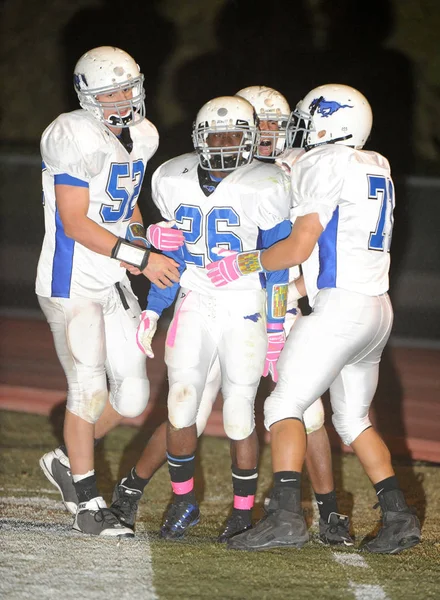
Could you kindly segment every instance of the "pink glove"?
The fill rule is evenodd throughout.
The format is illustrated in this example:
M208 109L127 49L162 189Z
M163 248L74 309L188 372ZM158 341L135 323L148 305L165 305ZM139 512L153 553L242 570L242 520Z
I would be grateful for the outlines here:
M146 236L150 244L154 246L157 249L165 251L170 250L168 251L176 250L184 244L184 235L182 231L178 229L172 229L173 225L175 225L175 221L166 222L162 220L162 222L155 224L149 226L146 233Z
M263 374L263 376L267 376L270 372L273 381L278 382L278 373L276 365L286 340L284 331L268 331L268 345L265 364Z
M239 253L223 248L214 247L211 251L221 257L221 260L213 262L207 265L207 275L216 287L220 287L238 279L242 276L263 271L263 268L260 261L260 251L256 250Z
M159 316L156 312L149 310L144 310L140 316L140 321L136 333L136 341L140 350L150 358L154 358L154 354L152 350L152 340L157 328L157 324Z
M211 263L207 265L208 276L213 284L217 287L223 286L237 279L242 275L238 268L236 257L238 253L224 248L213 248L212 252L220 256L221 260Z

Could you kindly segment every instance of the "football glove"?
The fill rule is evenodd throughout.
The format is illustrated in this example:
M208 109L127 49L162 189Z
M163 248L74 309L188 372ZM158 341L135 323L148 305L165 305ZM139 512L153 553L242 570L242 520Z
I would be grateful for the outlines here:
M157 324L159 316L156 312L149 310L144 310L141 314L139 324L136 333L136 341L140 350L150 358L154 358L154 354L152 350L152 341L157 328Z
M146 235L148 242L157 249L164 251L172 251L176 250L184 244L184 235L182 231L173 227L176 224L175 221L163 221L156 224L151 225L147 228Z

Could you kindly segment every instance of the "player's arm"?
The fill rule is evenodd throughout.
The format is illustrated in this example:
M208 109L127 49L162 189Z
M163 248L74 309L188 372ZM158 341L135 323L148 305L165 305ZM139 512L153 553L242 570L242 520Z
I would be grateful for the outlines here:
M268 271L272 271L280 269L284 269L299 265L306 261L310 256L323 230L319 217L317 213L313 213L303 216L297 217L291 231L290 235L285 239L281 241L260 253L260 260L263 270Z
M288 268L267 273L265 278L267 298L266 306L268 345L265 364L263 372L263 376L271 375L274 382L278 381L277 362L285 343L284 323L287 309L287 302L289 273ZM261 244L263 248L269 247L273 244L289 235L291 228L291 221L285 220L268 230L264 230L260 231Z
M311 213L304 216L297 217L290 234L286 239L278 242L266 250L256 250L234 254L230 254L221 260L207 265L208 276L217 288L246 275L254 273L274 271L300 265L309 258L323 230L322 226L317 213Z
M163 311L170 306L174 301L180 285L176 283L171 286L165 288L152 284L147 297L147 307L141 314L140 322L137 329L136 338L137 344L140 350L150 358L155 357L152 349L152 341L157 328L157 323ZM179 264L179 271L180 275L186 267L183 257L182 249L177 251L166 253L171 257Z
M66 235L82 245L95 252L109 257L114 256L116 246L122 242L119 238L92 220L87 216L90 200L88 186L63 184L56 183L55 189L57 208ZM142 272L153 282L160 286L168 286L179 280L178 265L172 259L152 252L147 258L148 262L146 267L143 267ZM140 256L140 263L142 263L142 256ZM119 259L117 253L115 258Z

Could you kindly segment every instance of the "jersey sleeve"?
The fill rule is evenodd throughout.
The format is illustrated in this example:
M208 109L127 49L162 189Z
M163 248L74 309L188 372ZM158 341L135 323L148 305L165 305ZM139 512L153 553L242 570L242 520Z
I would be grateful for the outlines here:
M259 190L256 195L257 200L252 208L252 219L262 231L271 229L284 220L289 219L291 203L290 188L290 180L278 167L274 167L275 171L274 176L271 180L272 185L263 190Z
M313 213L317 213L323 229L327 226L338 204L351 154L350 149L342 146L327 146L308 152L293 164L291 172L293 209L291 217L293 221L297 217Z
M49 173L54 176L62 174L66 174L81 181L89 182L94 175L94 170L99 172L100 166L95 164L99 158L96 154L95 133L92 126L89 131L85 131L84 124L67 114L59 116L43 133L40 146L43 162ZM86 153L84 147L88 148Z
M159 166L153 174L151 186L152 186L152 197L153 201L159 210L163 218L167 221L173 220L174 216L169 208L168 208L163 190L163 165Z

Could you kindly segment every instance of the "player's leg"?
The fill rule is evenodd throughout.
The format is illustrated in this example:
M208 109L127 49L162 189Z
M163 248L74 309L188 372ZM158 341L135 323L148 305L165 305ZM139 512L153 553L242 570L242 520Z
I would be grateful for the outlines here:
M305 462L308 473L314 492L320 516L319 523L319 540L325 544L351 546L354 542L349 530L349 518L339 512L336 492L333 478L331 448L327 432L324 426L324 408L320 397L304 413L303 418L307 436L307 448Z
M187 528L199 522L199 509L195 498L194 485L195 456L197 445L197 431L196 426L197 414L210 368L216 357L216 345L211 332L211 311L206 308L207 299L194 292L190 292L176 303L174 317L167 334L165 354L165 361L167 365L169 383L167 437L167 458L173 495L173 500L161 529L161 537L175 539L183 536Z
M154 431L135 466L117 483L114 490L111 508L119 511L121 515L121 520L130 527L134 527L138 504L146 487L157 470L167 461L166 452L167 445L166 440L167 422L165 421ZM209 373L197 414L196 426L198 437L202 434L221 386L221 378L219 362L216 360Z
M86 299L63 299L39 298L41 307L50 325L54 338L56 351L67 378L68 392L64 432L64 437L70 461L70 469L63 471L67 477L70 470L78 504L73 528L78 531L95 535L115 536L132 536L133 532L123 526L111 511L107 509L104 501L98 492L94 467L94 425L104 407L107 397L107 386L104 367L105 357L105 343L103 309L99 302ZM40 461L42 469L51 482L63 492L58 479L59 474L60 458L56 451L44 455ZM95 520L98 511L101 517Z
M274 484L269 510L272 514L265 520L264 531L254 531L231 540L231 547L246 546L242 549L261 549L284 545L301 546L308 540L308 534L302 514L300 493L302 469L306 452L306 435L302 419L305 410L328 389L342 369L366 344L371 338L371 325L362 317L365 309L361 295L355 295L336 289L320 291L313 314L298 320L289 336L278 363L279 380L275 389L265 402L265 423L271 434L272 462L274 474Z
M379 324L375 324L375 335L367 348L348 365L344 367L330 389L334 425L345 444L351 445L374 486L382 512L383 526L376 537L362 546L368 551L382 553L397 553L420 542L420 524L416 516L408 506L398 483L391 461L391 455L385 443L371 425L367 415L377 387L381 355L390 333L392 322L392 308L386 295L376 299Z
M225 325L219 348L219 354L222 370L223 419L225 432L231 441L233 504L232 512L218 540L224 543L233 536L250 528L252 523L252 511L255 499L258 477L257 467L259 451L258 438L255 430L254 409L254 402L264 365L267 347L266 321L260 316L265 313L261 295L252 293L234 300L225 316Z

